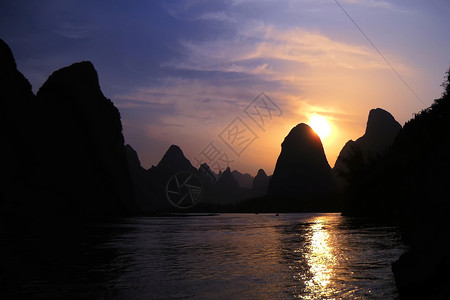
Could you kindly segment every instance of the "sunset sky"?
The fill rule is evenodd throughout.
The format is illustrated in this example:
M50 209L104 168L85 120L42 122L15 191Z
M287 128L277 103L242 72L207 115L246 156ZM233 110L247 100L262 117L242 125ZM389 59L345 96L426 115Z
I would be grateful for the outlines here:
M260 0L98 1L14 1L0 2L0 37L10 45L15 56L19 70L28 78L35 93L53 71L78 61L91 60L98 71L102 91L120 109L126 142L136 149L145 168L156 165L171 144L178 144L194 165L213 144L218 153L215 158L227 156L231 168L254 175L261 168L272 174L282 141L292 127L301 122L308 123L313 114L325 117L331 128L329 135L322 140L329 163L333 166L340 150L349 139L363 136L369 109L380 107L390 112L403 125L416 112L429 106L442 92L441 84L450 64L450 2L446 0L343 0L339 2L417 95L419 99L409 90L341 9L334 0ZM263 116L264 124L251 112L261 100L260 95L271 110L271 118ZM233 129L251 134L233 141L238 150L227 144L227 130Z

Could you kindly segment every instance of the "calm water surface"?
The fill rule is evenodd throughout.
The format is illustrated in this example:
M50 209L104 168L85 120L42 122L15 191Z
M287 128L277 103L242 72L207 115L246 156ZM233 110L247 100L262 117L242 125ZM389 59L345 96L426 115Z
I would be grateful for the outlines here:
M79 260L60 263L52 267L58 276L31 276L21 287L21 296L32 295L36 298L125 299L315 299L343 298L392 299L397 297L391 265L405 249L401 243L399 233L395 227L364 223L335 214L258 214L223 214L215 216L136 218L124 219L117 223L99 223L92 225L88 233L91 237L80 246L81 254Z

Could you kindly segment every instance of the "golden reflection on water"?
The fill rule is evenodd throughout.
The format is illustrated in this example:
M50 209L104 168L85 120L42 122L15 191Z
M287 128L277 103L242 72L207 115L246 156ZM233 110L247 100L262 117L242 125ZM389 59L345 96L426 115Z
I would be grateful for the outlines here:
M327 229L326 224L326 218L321 217L314 220L307 235L306 246L304 255L309 268L309 276L304 276L305 284L305 289L306 295L303 295L302 299L313 299L319 297L325 297L332 294L333 288L333 282L331 281L333 274L333 267L337 264L337 260L331 239L330 234Z

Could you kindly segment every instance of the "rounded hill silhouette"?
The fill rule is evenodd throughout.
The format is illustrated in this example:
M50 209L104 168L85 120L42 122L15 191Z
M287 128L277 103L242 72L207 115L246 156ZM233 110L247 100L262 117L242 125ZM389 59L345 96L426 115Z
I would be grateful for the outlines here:
M274 174L269 183L268 192L269 197L274 198L289 198L296 202L296 205L303 202L305 206L315 205L311 203L307 203L311 198L324 197L334 193L334 182L332 172L326 158L322 143L318 135L307 124L301 123L294 127L285 138L281 146L282 149L275 166Z

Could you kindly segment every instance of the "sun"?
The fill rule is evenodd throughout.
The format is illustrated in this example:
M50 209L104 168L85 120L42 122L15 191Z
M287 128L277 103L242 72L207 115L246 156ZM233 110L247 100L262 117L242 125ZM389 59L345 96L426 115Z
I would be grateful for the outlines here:
M312 115L310 118L309 122L309 126L317 133L322 140L329 136L331 132L331 127L330 125L324 116L318 115Z

